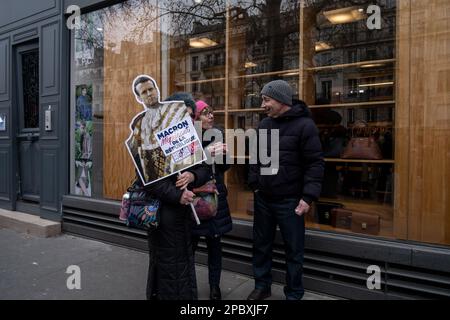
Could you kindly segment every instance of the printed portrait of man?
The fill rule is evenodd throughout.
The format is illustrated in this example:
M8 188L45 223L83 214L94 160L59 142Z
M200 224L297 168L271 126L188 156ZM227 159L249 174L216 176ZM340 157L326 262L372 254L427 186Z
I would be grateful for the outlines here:
M188 111L183 101L173 101L161 102L159 90L157 85L153 78L147 75L143 75L136 78L133 82L132 89L137 101L144 106L144 111L135 116L130 125L131 134L125 143L129 152L133 159L136 168L144 185L147 185L160 179L203 161L204 155L202 148L193 150L193 153L182 161L175 161L173 155L166 156L159 144L155 134L165 129L170 127L186 118L190 119Z

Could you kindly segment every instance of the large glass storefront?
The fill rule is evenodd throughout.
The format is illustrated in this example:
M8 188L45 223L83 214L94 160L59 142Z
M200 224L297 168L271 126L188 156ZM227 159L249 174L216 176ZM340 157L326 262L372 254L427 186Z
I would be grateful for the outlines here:
M131 0L82 15L82 27L72 32L71 100L72 116L71 141L71 194L100 199L119 200L134 177L134 169L124 146L132 117L142 110L131 91L131 82L139 74L148 74L158 81L162 100L174 93L182 91L192 93L195 98L204 100L213 107L216 126L228 129L255 129L264 117L259 93L265 83L275 79L283 79L290 83L298 97L308 104L320 133L326 165L322 194L306 218L308 228L332 232L450 245L449 190L449 133L450 57L440 54L439 67L428 72L438 72L437 83L426 83L427 74L413 74L409 67L416 60L427 60L427 54L449 41L445 34L428 30L428 36L434 37L427 48L419 45L420 37L413 38L410 19L415 13L409 2L390 0L354 0L350 1L318 0L307 1L291 0L239 1L212 0L180 1ZM234 163L227 174L228 200L234 219L253 221L253 195L247 185L249 156L233 154ZM425 100L415 106L411 100L419 93L438 97L436 109L424 108ZM358 154L359 146L364 146L364 154ZM436 17L436 26L443 22Z

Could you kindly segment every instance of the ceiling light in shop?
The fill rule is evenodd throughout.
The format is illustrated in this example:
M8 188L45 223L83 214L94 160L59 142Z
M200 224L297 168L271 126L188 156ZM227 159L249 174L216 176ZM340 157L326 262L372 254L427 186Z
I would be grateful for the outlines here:
M316 42L315 46L315 50L316 52L332 49L333 47L329 44L325 42L321 41L317 41L319 42Z
M246 67L244 68L252 68L257 66L258 65L252 62L246 62L244 66Z
M359 85L358 87L366 87L383 86L389 86L394 84L394 82L380 82L380 83L364 84Z
M197 48L205 48L212 47L217 45L217 42L205 37L201 38L193 38L189 39L189 43L190 47Z
M366 16L363 9L356 7L347 7L349 8L335 9L337 10L324 11L323 13L326 18L333 24L342 24L354 22L364 19Z

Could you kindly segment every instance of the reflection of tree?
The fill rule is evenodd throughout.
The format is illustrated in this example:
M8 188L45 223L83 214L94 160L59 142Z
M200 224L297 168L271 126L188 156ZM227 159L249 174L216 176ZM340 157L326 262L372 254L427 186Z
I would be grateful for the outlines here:
M283 60L285 41L299 41L288 36L294 32L298 32L298 15L300 3L296 0L240 0L238 1L231 1L229 5L230 9L231 34L233 35L244 32L246 39L246 45L251 48L257 45L263 45L267 47L267 59L270 63L270 70L283 70ZM211 28L217 25L225 26L226 16L226 4L224 0L206 0L198 4L192 5L192 1L165 1L162 15L170 14L171 26L170 30L172 35L190 35L194 30L194 25L202 24L207 31L207 25Z
M75 30L75 39L81 41L82 41L84 48L103 48L103 34L101 28L104 23L104 16L100 11L85 15L81 16L81 28Z
M153 0L129 0L84 16L84 27L77 31L76 38L83 41L85 48L101 48L105 47L104 40L108 42L106 46L110 48L119 45L118 41L132 41L136 43L143 43L151 41L152 34L162 28L173 37L190 35L194 32L195 26L204 26L205 30L219 26L225 30L227 0L205 0L195 4L190 0L177 1L167 0L159 2L157 8ZM298 13L300 2L296 0L240 0L229 2L231 29L243 22L248 45L264 44L267 48L267 57L271 64L270 70L282 70L285 43L299 40L289 36L294 32L298 32ZM108 39L103 38L104 30L109 30ZM166 26L162 23L166 16L170 22Z
M101 48L106 47L111 49L119 45L121 41L130 41L141 44L152 41L153 33L158 30L157 17L158 11L154 1L148 0L129 0L82 16L82 27L76 31L76 39L82 41L84 47L91 48Z
M191 0L177 1L167 0L162 2L162 12L160 17L168 15L170 18L170 24L171 26L169 32L175 36L189 34L193 32L194 24L196 23L200 23L204 25L225 25L226 15L225 17L226 9L225 0L206 0L193 4Z

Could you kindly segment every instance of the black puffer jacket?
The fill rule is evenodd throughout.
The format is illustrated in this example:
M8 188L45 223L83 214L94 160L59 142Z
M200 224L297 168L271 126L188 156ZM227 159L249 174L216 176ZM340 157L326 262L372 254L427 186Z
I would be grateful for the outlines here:
M211 219L206 221L202 221L200 225L197 225L194 221L193 223L192 234L195 236L202 236L215 237L220 236L232 230L232 221L227 200L227 196L228 192L224 182L224 175L225 171L229 169L231 165L223 164L215 164L215 171L216 185L219 193L218 200L218 209L217 213L215 217ZM204 148L215 141L204 141L203 146ZM215 128L215 130L221 130L216 128Z
M261 175L260 171L261 167L270 167L270 164L263 166L259 164L250 166L248 184L254 190L258 190L268 198L276 199L293 198L301 198L308 203L317 200L321 191L321 187L324 171L324 163L320 141L317 128L315 124L311 118L311 114L306 104L301 101L296 100L290 110L289 110L277 118L272 118L268 117L262 120L258 129L267 129L268 137L268 150L262 150L265 154L270 155L271 150L270 141L270 130L279 129L279 169L274 171L272 175Z
M194 300L198 299L195 271L194 259L191 240L191 210L189 206L181 205L179 201L183 191L175 187L177 176L173 175L146 187L147 192L160 199L162 203L161 207L160 224L157 229L149 232L149 263L147 287L147 298L162 300ZM195 182L188 188L197 187L204 184L210 178L210 170L208 166L202 164L186 170L195 174Z

